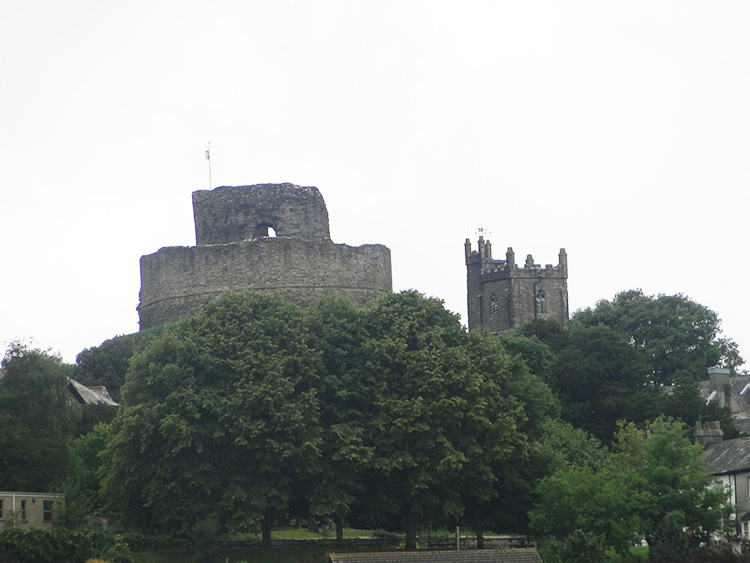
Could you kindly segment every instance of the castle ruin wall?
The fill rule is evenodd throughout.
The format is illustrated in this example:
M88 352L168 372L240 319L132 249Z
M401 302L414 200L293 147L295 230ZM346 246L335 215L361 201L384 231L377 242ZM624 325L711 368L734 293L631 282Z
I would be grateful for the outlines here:
M355 247L333 243L328 236L328 217L324 202L317 188L295 186L291 184L215 188L211 191L198 191L193 194L197 247L165 247L154 253L141 257L141 284L139 312L141 330L177 321L181 318L198 314L206 300L227 291L242 290L273 291L304 308L325 294L345 295L357 306L392 291L391 256L386 245L372 244ZM269 228L274 229L276 236L269 236Z

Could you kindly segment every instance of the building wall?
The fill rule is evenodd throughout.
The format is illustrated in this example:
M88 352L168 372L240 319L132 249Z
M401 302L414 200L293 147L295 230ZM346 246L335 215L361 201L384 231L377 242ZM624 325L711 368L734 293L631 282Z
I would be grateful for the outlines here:
M197 245L222 244L258 239L268 235L268 227L273 228L277 237L292 237L309 240L330 239L328 212L323 198L317 187L303 187L287 183L232 187L222 187L211 190L200 190L192 193Z
M197 247L168 247L141 258L141 284L139 313L141 330L197 314L206 300L227 291L246 290L274 291L300 306L308 306L323 294L339 294L348 297L359 307L369 300L392 291L391 259L388 247L377 244L355 247L333 243L328 236L328 217L324 201L317 189L284 184L218 188L212 191L195 192L193 196ZM268 236L270 227L277 236Z
M491 243L480 236L477 250L473 250L469 238L465 243L465 254L467 270L467 305L469 330L481 328L495 333L518 327L531 320L538 319L554 320L567 327L569 315L567 283L567 256L564 249L560 249L558 266L549 265L543 267L534 263L532 255L528 255L524 266L519 268L515 261L515 255L512 248L507 249L505 260L492 259Z
M0 492L0 529L19 528L23 529L38 528L51 528L58 514L64 507L64 495L51 493L5 492Z

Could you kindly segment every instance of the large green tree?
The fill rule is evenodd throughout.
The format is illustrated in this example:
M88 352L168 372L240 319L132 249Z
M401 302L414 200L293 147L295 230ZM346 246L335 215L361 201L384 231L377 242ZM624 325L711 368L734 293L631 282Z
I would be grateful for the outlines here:
M325 296L305 311L305 325L311 347L321 354L321 372L318 382L318 395L320 403L321 441L319 468L308 482L300 484L311 515L317 517L332 517L336 523L337 540L343 540L343 525L357 497L365 487L363 473L372 460L373 448L364 444L364 417L367 398L360 383L362 371L362 333L359 312L348 298L337 296Z
M75 414L67 399L67 378L71 372L71 366L64 364L61 358L46 351L33 348L22 343L11 343L2 361L2 377L0 381L0 490L20 490L46 492L65 478L69 458L68 443L68 434L72 427Z
M685 377L695 380L706 378L707 367L721 364L732 369L743 363L735 342L721 336L720 321L715 312L681 294L649 296L637 289L618 293L612 300L602 300L594 307L577 312L571 319L571 328L604 325L624 335L631 345L640 352L650 365L652 383L670 385Z
M105 453L103 488L110 509L121 512L128 522L148 529L186 533L198 520L214 515L232 532L261 528L265 545L270 542L270 527L275 515L286 510L291 496L293 482L316 468L321 445L316 387L320 360L304 338L301 309L272 294L228 293L207 304L202 315L182 321L133 358L123 391L121 408L113 423L113 437Z
M479 506L497 496L495 485L498 464L526 456L534 426L550 404L548 390L525 370L512 370L512 361L495 337L481 332L468 335L461 326L457 316L447 311L440 300L427 298L413 290L383 297L362 310L363 339L361 387L365 446L373 447L373 457L366 477L368 485L365 506L375 518L398 517L406 526L408 548L415 547L417 525L460 520L470 501Z
M644 421L658 416L658 404L661 398L661 391L649 383L649 368L642 355L632 348L621 334L606 326L572 328L570 335L570 345L559 353L554 367L551 386L558 396L562 406L562 418L575 426L586 430L605 442L610 440L616 429L618 420Z
M615 439L615 450L601 467L589 466L571 466L560 470L542 480L539 486L540 502L531 514L532 527L542 534L565 538L578 530L604 536L608 545L623 553L641 537L654 545L654 535L668 516L692 531L692 540L696 544L706 540L711 532L721 530L729 511L724 490L714 485L713 479L703 466L701 446L692 444L682 423L661 418L640 429L631 423L621 425Z

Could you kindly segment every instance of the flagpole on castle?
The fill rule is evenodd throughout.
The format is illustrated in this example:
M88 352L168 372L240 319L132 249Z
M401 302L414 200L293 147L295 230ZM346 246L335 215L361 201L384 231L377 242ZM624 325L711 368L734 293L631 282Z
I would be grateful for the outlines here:
M210 148L210 142L208 142L208 150L205 151L205 157L208 161L209 177L209 190L212 189L211 170Z

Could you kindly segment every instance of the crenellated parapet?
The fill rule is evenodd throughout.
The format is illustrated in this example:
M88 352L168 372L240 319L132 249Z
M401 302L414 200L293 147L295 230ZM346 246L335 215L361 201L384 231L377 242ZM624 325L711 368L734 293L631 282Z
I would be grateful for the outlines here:
M567 277L567 255L564 248L560 248L558 265L547 264L543 267L535 262L532 255L528 254L524 263L523 267L519 268L515 261L515 254L511 246L507 248L505 260L496 260L492 259L491 243L480 236L478 242L478 250L472 250L471 240L467 238L465 243L466 265L479 264L481 275L498 275L502 276L513 275L528 277L558 277L562 276Z
M532 255L528 254L522 266L517 265L513 248L508 247L504 259L493 260L490 241L481 236L478 240L477 249L473 251L470 239L465 240L465 255L467 270L468 323L470 329L482 327L493 332L498 332L519 326L536 318L554 319L566 326L568 318L567 285L568 267L566 249L560 249L557 265L549 264L542 266L535 262Z

